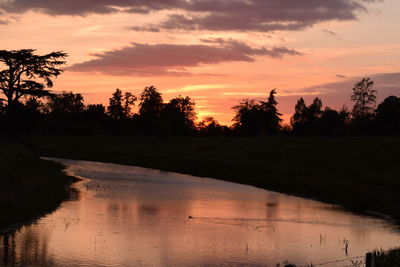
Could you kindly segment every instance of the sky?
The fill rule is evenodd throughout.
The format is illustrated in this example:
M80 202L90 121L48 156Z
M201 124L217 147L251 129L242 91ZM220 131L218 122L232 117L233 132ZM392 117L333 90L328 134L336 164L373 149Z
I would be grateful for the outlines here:
M364 77L372 77L378 92L378 102L390 95L400 96L400 36L398 26L400 22L400 0L83 0L56 1L52 0L0 0L0 17L1 49L12 50L28 48L36 49L39 55L60 50L69 53L64 73L55 80L53 91L71 91L83 94L86 104L101 103L106 105L113 91L117 88L139 95L144 87L152 85L157 87L166 101L178 95L188 95L195 100L199 119L213 115L221 123L231 125L234 114L231 108L245 98L265 100L269 91L276 88L278 108L288 123L296 102L302 96L309 104L315 96L321 98L325 107L340 108L345 104L351 109L350 96L354 83Z

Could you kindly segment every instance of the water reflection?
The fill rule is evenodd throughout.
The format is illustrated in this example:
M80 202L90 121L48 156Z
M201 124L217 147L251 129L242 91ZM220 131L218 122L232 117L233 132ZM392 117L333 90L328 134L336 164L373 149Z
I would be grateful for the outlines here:
M377 219L355 215L326 204L258 189L253 187L213 180L120 165L66 160L58 160L70 166L68 171L91 180L78 185L81 191L80 198L65 203L56 211L30 226L26 226L11 235L0 237L1 244L0 253L2 265L7 266L192 266L215 265L253 265L272 266L286 260L300 264L324 262L334 259L346 257L342 240L348 240L348 257L363 255L366 250L382 247L390 247L399 245L400 238L393 225Z

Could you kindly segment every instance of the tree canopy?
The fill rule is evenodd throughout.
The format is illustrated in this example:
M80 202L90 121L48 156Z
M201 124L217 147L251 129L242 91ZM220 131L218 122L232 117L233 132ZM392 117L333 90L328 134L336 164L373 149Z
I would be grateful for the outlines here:
M369 78L364 78L359 81L354 85L353 90L353 94L351 95L351 99L354 103L352 114L355 119L366 119L370 116L372 116L375 108L377 91L373 88L374 82Z
M6 98L5 99L9 110L19 101L21 97L29 95L32 96L41 97L50 95L49 91L44 89L47 87L52 87L53 83L52 78L60 75L63 71L58 68L66 62L63 59L67 58L67 54L61 51L51 53L43 55L38 55L34 54L35 50L31 49L24 49L20 50L0 50L0 62L3 68L0 72L0 88Z
M236 128L245 134L258 134L262 133L267 134L271 134L275 133L279 131L281 126L280 124L282 120L280 117L281 115L277 109L277 102L275 99L276 90L274 89L270 91L267 101L257 101L253 99L243 99L240 104L231 108L236 112L234 119Z

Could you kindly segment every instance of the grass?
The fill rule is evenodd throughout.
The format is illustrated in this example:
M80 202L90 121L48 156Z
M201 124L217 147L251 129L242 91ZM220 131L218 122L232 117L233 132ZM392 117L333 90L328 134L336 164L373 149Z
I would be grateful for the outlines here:
M395 248L387 251L381 250L377 250L373 252L372 251L373 265L375 267L400 267L400 248Z
M0 139L0 231L15 224L24 223L37 218L44 213L52 211L59 206L59 204L69 196L70 192L68 185L76 179L66 176L62 171L63 167L59 164L40 159L36 153L21 144L14 143L4 139Z
M96 136L59 137L31 137L25 140L41 155L127 164L221 179L252 185L268 189L317 199L331 203L340 204L349 209L361 211L366 210L390 215L400 219L400 147L400 138L392 137L317 138L266 137L254 138L209 138L177 137L152 137L138 136L128 137Z

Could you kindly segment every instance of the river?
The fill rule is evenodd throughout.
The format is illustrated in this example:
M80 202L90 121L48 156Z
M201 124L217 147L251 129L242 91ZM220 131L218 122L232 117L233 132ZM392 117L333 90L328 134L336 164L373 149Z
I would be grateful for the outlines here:
M65 202L55 211L43 217L32 224L18 229L14 234L0 237L0 266L74 266L78 267L91 266L275 266L286 261L300 265L326 263L322 266L344 266L351 263L350 259L364 255L368 250L400 246L400 234L397 226L389 221L352 213L337 206L239 184L212 179L123 165L95 162L61 159L51 159L66 165L68 173L85 179L74 185L79 191L78 196ZM327 263L339 259L349 259L333 263ZM352 260L361 262L364 258L356 258Z

